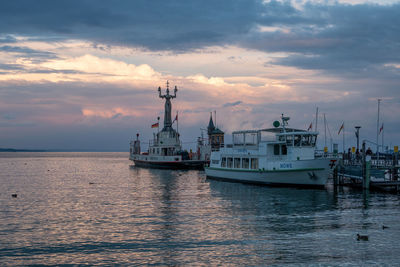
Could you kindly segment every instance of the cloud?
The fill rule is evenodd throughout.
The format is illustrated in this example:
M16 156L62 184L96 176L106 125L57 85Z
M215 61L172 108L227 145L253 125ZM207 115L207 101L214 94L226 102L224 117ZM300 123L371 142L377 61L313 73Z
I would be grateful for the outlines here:
M21 70L17 72L10 72L0 76L0 80L22 80L36 82L45 80L54 82L69 81L96 82L116 82L121 81L125 82L150 81L159 80L161 75L152 69L149 65L145 64L140 65L128 64L122 61L119 61L108 58L102 58L87 54L82 56L69 58L60 58L48 59L44 61L33 61L29 59L21 58L16 59L17 64L11 63L4 63L0 65L0 69L9 70Z
M0 35L0 43L16 43L17 41L17 40L14 36L10 35Z
M231 107L239 105L244 102L240 101L237 101L235 102L229 102L224 104L223 107Z
M367 3L349 5L345 3L320 1L263 1L259 0L219 1L123 1L110 2L106 1L69 1L65 2L45 1L23 1L3 1L0 5L0 32L30 36L34 38L59 38L88 40L95 43L136 47L157 51L171 51L178 53L214 46L236 45L269 53L287 53L286 57L278 58L273 63L308 69L326 70L346 73L347 70L357 71L375 64L400 63L399 33L400 27L400 4L382 5ZM1 50L26 54L35 52L12 46L3 46ZM6 34L4 40L15 41L15 37ZM44 57L53 55L42 53Z
M27 47L14 46L10 46L6 45L7 46L0 46L0 52L12 53L16 53L16 54L25 56L34 57L39 58L37 57L44 58L56 58L55 54L53 53L39 50L35 50Z

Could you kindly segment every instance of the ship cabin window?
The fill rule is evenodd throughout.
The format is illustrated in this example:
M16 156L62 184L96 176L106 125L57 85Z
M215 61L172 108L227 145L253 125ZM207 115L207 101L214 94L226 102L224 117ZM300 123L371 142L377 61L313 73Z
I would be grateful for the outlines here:
M251 158L251 169L258 169L258 158Z
M226 167L226 157L223 157L221 161L221 167Z
M231 158L227 158L227 168L232 168L233 159Z
M218 165L219 164L219 160L212 160L212 164L214 165Z
M160 150L161 149L157 148L157 154L160 154Z
M274 147L274 155L280 155L280 145L279 144L275 144Z
M310 146L311 144L311 136L309 135L303 135L302 137L301 146Z
M295 135L294 138L294 146L300 146L301 144L301 137L303 136L299 135Z
M242 168L245 169L249 169L249 158L242 158Z
M310 146L314 147L315 145L317 136L315 135L304 135L302 139L302 146Z
M234 158L234 168L240 168L241 159L239 158Z
M287 146L292 146L293 144L293 135L287 135L285 136L281 136L283 137L282 140L278 139L281 141L286 141Z
M283 155L287 155L287 147L284 143L281 147L281 154Z

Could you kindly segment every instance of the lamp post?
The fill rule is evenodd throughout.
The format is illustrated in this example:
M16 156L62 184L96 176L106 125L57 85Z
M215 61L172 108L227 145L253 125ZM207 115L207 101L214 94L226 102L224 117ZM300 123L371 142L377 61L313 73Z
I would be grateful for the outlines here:
M355 134L357 139L357 150L359 150L359 131L361 127L362 126L355 126L356 132Z

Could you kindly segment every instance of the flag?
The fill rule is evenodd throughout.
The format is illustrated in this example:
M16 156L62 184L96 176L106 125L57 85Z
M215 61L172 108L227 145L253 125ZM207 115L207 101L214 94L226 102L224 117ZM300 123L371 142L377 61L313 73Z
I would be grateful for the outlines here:
M309 126L307 131L311 130L312 128L312 121Z
M384 126L383 122L381 128L380 126L379 135L383 130Z
M177 112L176 116L172 123L175 123L173 122L178 121L178 112Z
M344 128L344 124L343 122L338 132L338 136L340 133Z
M159 123L154 123L156 124L152 124L151 128L157 128L159 125Z

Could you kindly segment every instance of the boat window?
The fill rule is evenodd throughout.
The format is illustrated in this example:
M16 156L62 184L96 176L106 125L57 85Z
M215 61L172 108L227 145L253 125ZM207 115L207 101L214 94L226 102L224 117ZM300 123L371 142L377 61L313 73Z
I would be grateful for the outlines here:
M301 135L295 135L294 138L294 146L300 146L301 142Z
M258 141L257 133L248 133L246 134L245 135L245 144L248 145L257 145Z
M311 136L309 135L303 135L302 137L302 141L301 145L304 146L310 146L311 144Z
M284 143L281 147L281 154L283 155L287 155L287 147Z
M279 144L275 144L274 147L274 155L279 155L280 153L280 145Z
M234 168L240 168L240 158L234 158Z
M249 167L249 158L242 158L242 168L244 169L248 169Z
M285 136L282 135L278 137L278 141L285 141Z
M314 146L315 146L317 138L317 137L318 136L315 135L311 136L311 145Z
M226 157L223 157L221 161L221 167L226 167Z
M244 134L234 134L233 137L233 144L236 145L243 145L244 143Z
M219 164L219 160L212 160L212 164L214 165L218 165Z
M160 149L158 147L157 149L157 154L161 153L160 152Z
M251 169L258 169L258 158L251 158Z
M286 137L286 142L288 146L292 146L293 144L293 135L289 135L287 136Z
M276 140L276 133L272 132L265 131L261 131L260 134L260 140L263 141L272 141Z
M227 158L227 168L232 168L233 159L231 158Z

